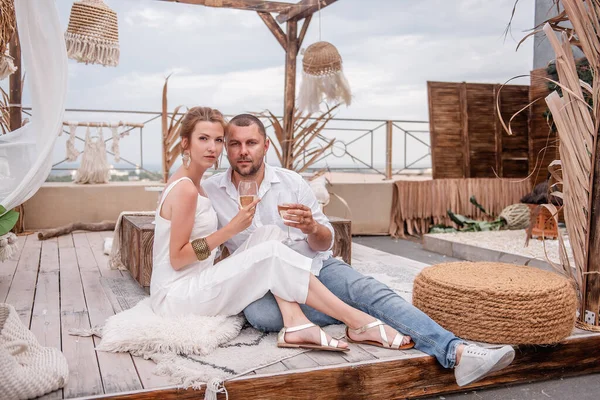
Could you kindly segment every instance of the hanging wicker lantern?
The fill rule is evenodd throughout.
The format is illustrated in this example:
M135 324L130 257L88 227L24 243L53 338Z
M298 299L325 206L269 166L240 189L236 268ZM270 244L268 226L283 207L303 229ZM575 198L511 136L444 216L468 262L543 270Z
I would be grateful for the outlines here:
M9 53L9 43L15 31L16 23L14 5L14 0L0 0L0 80L4 79L17 70Z
M298 104L298 109L311 113L318 112L320 104L324 97L328 102L351 104L351 90L348 82L343 72L342 63L342 59L336 47L330 43L323 41L319 41L309 46L304 53L303 62L303 78L299 93Z
M100 64L106 66L118 66L120 52L119 48L117 14L112 10L101 0L82 0L74 3L72 7L67 30L65 37L68 57L82 63Z

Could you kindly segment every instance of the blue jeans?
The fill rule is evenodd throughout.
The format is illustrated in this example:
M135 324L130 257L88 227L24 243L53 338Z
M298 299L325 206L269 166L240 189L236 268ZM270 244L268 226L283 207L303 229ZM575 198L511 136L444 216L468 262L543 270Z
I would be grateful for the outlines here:
M428 354L436 357L440 364L448 369L454 367L456 359L456 347L464 342L450 332L441 327L428 316L398 295L391 289L382 283L369 276L365 276L358 272L342 261L332 257L324 261L323 267L318 278L330 291L347 304L379 319L403 334L410 336L415 344L415 348ZM269 292L262 298L248 305L244 310L245 317L252 326L261 331L275 332L280 330L283 326L282 316L273 295ZM300 305L309 320L320 326L340 323L340 322L306 305Z

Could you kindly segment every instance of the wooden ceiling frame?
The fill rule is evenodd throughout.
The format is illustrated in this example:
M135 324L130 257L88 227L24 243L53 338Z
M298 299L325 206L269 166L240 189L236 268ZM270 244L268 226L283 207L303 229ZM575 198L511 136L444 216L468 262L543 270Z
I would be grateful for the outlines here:
M289 145L293 140L293 120L296 92L297 56L312 18L313 14L336 2L338 0L302 0L295 4L275 1L247 0L157 0L161 1L199 5L217 8L226 8L242 10L255 11L265 24L285 51L285 71L283 124L285 139L281 144L284 161L289 157ZM304 19L299 34L298 32L298 22ZM285 31L279 24L286 24ZM277 17L273 17L272 13L278 13Z

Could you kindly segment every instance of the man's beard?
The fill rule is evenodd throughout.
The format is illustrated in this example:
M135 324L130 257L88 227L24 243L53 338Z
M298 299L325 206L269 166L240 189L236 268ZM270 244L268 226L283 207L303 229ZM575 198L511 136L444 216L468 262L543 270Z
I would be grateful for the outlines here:
M238 174L243 177L252 177L256 175L260 169L263 163L261 157L258 162L259 163L252 163L251 166L250 170L247 172L242 172L238 166L237 165L237 164L232 165L232 169ZM242 161L250 161L248 160L239 160Z

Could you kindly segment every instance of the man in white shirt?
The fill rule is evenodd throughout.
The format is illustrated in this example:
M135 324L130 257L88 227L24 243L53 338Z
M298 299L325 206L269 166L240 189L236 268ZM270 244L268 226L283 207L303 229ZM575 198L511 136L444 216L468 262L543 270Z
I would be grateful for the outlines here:
M510 364L514 356L514 350L508 346L497 350L488 350L466 343L440 326L428 316L398 295L387 286L371 277L362 275L347 264L333 257L330 250L333 244L334 232L327 218L323 213L311 189L299 174L286 169L270 166L263 161L269 145L264 126L258 118L248 114L241 114L230 120L226 135L227 154L231 167L224 173L210 177L202 185L218 215L220 226L224 226L237 214L239 206L237 186L240 180L255 180L258 185L258 196L263 200L258 204L252 226L224 244L232 254L257 228L263 225L277 225L286 230L290 226L290 235L294 241L292 248L313 259L312 271L329 290L344 302L377 318L413 340L417 349L434 356L446 368L455 368L457 383L461 386L471 383ZM269 293L249 306L243 311L249 323L259 330L277 332L283 327L282 317L273 295ZM322 326L340 322L305 305L300 305L306 316L314 323ZM283 222L276 205L289 202L293 207L288 212L290 222Z

